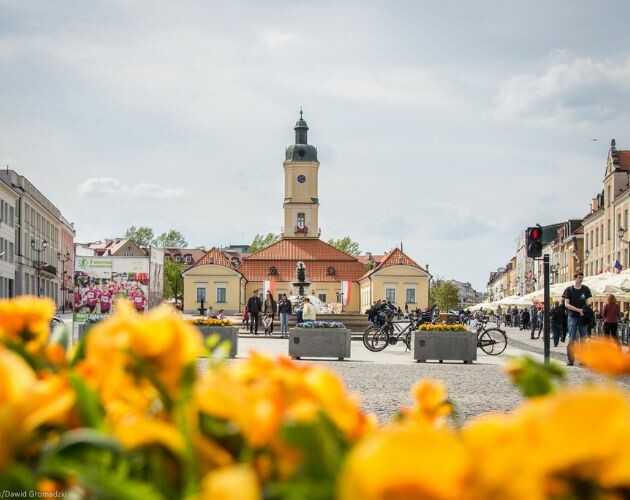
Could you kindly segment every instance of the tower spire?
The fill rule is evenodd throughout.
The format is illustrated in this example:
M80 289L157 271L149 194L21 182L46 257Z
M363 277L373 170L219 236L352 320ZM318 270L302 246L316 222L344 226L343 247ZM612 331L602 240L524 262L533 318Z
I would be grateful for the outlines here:
M296 124L294 129L295 131L295 143L304 145L308 144L307 138L308 126L303 117L303 111L301 106L300 109L300 117Z

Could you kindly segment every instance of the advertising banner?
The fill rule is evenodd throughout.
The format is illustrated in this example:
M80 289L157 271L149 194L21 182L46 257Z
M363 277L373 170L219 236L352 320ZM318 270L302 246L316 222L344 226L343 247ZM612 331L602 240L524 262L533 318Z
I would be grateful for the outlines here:
M149 268L150 272L149 291L149 308L153 308L162 303L164 291L164 249L151 247L150 252L150 261Z
M81 324L87 322L98 322L108 315L114 312L114 301L118 299L126 299L131 301L138 312L145 313L149 304L148 300L150 280L150 263L148 257L98 257L76 257L75 262L73 301L73 320L75 329Z

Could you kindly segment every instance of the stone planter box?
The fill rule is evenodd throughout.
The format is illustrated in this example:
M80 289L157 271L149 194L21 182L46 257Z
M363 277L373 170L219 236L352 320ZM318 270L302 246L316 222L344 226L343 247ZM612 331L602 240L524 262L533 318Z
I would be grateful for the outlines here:
M351 352L351 331L347 329L333 328L291 328L289 331L289 356L294 359L299 359L303 357L320 357L335 358L342 360L346 358L350 358Z
M225 340L230 341L231 344L229 357L233 358L236 357L238 350L238 327L232 326L199 326L195 325L196 327L201 333L205 341L209 337L213 335L219 335L221 342Z
M427 360L452 361L462 361L465 363L471 363L477 359L477 338L476 333L465 331L415 331L413 334L413 357L416 362L426 362Z

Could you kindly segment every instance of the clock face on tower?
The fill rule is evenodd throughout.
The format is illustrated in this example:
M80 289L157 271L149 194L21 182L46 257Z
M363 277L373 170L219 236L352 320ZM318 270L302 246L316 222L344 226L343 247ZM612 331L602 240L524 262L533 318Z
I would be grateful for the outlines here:
M306 176L301 174L297 177L297 181L300 183L304 183L306 180Z

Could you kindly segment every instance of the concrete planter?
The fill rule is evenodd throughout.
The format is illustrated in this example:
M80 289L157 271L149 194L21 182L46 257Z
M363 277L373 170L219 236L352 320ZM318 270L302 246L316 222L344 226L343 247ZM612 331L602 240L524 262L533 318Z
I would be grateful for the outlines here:
M289 331L289 356L294 359L299 359L303 357L323 357L336 358L340 360L351 357L351 331L347 329L333 328L291 328Z
M78 341L81 341L85 335L90 329L99 324L100 323L83 323L78 325Z
M413 334L413 354L415 362L425 362L428 360L437 360L462 361L465 363L470 363L477 359L477 340L476 333L464 331L415 331Z
M238 327L230 326L201 326L195 325L196 327L201 333L205 341L210 336L215 335L219 335L221 341L228 340L231 344L229 357L236 357L238 350Z

